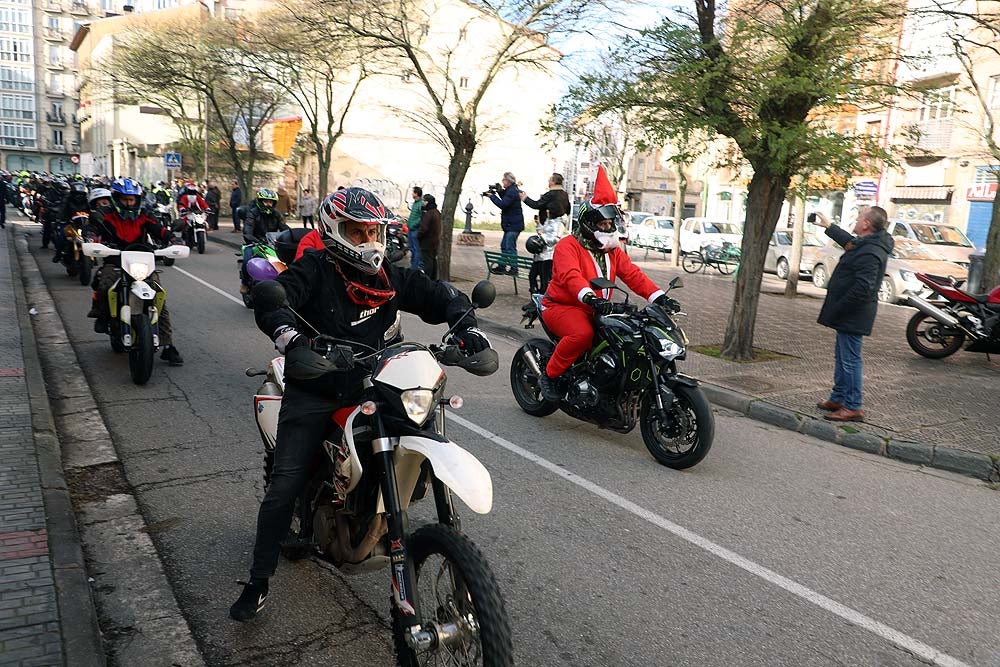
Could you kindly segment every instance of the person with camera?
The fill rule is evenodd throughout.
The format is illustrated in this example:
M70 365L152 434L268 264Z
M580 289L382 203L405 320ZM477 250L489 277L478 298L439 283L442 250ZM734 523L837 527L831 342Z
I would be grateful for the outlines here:
M509 171L504 173L501 183L492 185L482 196L488 196L493 203L501 209L501 227L503 234L501 241L501 252L503 256L502 262L490 268L492 273L517 275L517 238L524 228L524 219L520 194L515 176Z
M563 226L567 221L571 209L568 195L563 188L564 179L560 173L553 173L548 180L549 190L537 200L532 200L524 191L520 192L521 201L531 208L538 210L536 229L536 236L528 239L531 247L526 244L526 249L533 254L534 260L529 278L532 293L544 293L552 277L552 264L554 247L561 236Z
M862 208L853 229L854 235L836 226L822 213L811 214L806 220L826 229L826 234L845 249L831 276L825 298L817 322L836 331L834 385L829 399L817 403L817 408L830 412L823 418L836 422L863 421L862 400L862 364L861 349L863 337L871 334L878 307L878 292L894 242L886 230L888 225L887 212L879 206Z

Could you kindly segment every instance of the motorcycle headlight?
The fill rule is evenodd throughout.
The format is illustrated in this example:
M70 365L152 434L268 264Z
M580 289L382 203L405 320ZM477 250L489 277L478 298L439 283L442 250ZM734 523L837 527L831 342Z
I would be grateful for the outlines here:
M146 279L150 275L150 270L147 264L140 262L133 262L129 264L128 273L136 280L141 281Z
M684 348L672 340L665 338L661 338L660 341L661 348L660 352L660 356L668 361L679 356L684 352Z
M412 389L401 392L401 398L404 409L409 419L419 426L426 421L434 406L434 398L433 391L429 389Z

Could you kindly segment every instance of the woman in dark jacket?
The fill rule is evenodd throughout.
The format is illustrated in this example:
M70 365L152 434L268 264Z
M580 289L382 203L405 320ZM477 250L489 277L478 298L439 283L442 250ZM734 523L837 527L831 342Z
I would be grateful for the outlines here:
M423 197L423 211L417 235L421 251L424 272L431 278L436 280L438 275L437 264L437 257L442 227L442 221L440 212L437 206L435 196L426 193Z

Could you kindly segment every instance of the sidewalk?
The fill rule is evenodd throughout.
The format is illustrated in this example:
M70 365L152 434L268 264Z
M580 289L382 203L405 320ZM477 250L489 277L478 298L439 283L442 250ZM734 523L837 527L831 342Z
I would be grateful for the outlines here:
M75 521L62 472L59 449L49 408L14 253L12 225L0 231L0 665L103 665L94 609L90 597Z
M705 382L712 401L755 418L855 448L989 479L997 479L1000 456L1000 421L995 414L996 397L1000 395L1000 363L989 361L985 355L961 352L945 360L927 360L910 351L905 339L905 325L913 312L911 308L881 305L873 334L864 340L864 362L866 423L838 427L822 419L815 402L828 398L833 376L834 332L815 323L825 293L805 281L799 285L805 294L791 300L782 296L784 284L765 274L756 327L755 346L788 355L781 360L741 364L691 352L680 370ZM685 287L673 293L689 316L680 321L693 345L721 345L734 294L733 278L713 273L691 275L670 267L662 255L632 248L629 253L654 281L663 286L675 275L683 276ZM499 294L494 305L479 316L495 330L520 339L545 335L538 323L532 331L520 326L521 306L528 301L526 275L518 281L519 296L515 296L511 278L491 276ZM465 292L487 275L482 247L454 246L452 250L451 280ZM499 246L500 232L485 231L485 249L496 250ZM216 234L216 239L225 243L231 240Z

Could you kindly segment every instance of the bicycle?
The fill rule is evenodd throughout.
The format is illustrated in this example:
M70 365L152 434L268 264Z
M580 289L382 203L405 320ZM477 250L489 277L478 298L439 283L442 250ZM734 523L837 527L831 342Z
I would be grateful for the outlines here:
M739 266L741 255L741 248L728 241L724 241L721 246L717 245L702 246L701 250L686 254L682 261L682 267L685 272L691 273L704 272L709 265L724 275L732 274Z

